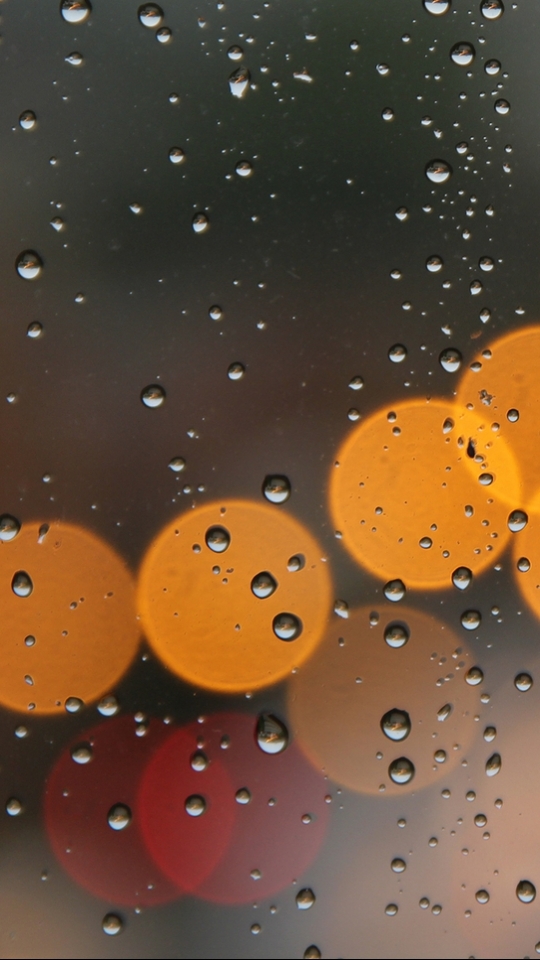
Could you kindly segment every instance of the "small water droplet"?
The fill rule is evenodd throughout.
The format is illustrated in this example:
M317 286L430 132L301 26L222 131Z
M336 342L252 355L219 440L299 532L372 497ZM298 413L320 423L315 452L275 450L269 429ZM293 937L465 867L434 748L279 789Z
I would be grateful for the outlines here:
M17 259L16 264L16 269L19 275L22 279L32 281L37 279L41 274L43 267L43 263L40 257L35 251L28 250L21 253Z
M439 256L433 256L429 257L426 261L426 268L429 272L433 273L437 273L441 271L444 265L443 259Z
M103 918L102 924L102 928L105 934L109 936L117 936L123 931L123 921L118 915L110 913Z
M520 573L524 573L528 572L531 567L531 563L529 559L525 557L521 557L517 562L517 567Z
M156 36L157 41L163 44L170 42L172 38L172 33L171 29L167 27L163 27L157 31Z
M412 762L408 758L402 757L395 760L390 764L388 772L390 777L394 783L401 785L411 782L415 774L415 768Z
M27 331L27 336L32 339L37 339L41 337L43 332L43 327L41 323L37 322L33 322L28 325Z
M235 797L237 803L241 805L246 805L250 803L252 798L250 791L246 788L241 788L236 792Z
M32 110L27 110L22 113L19 118L19 124L23 130L29 131L33 129L36 125L37 119L35 114Z
M11 586L15 595L21 598L27 598L33 593L33 583L31 578L27 572L23 571L18 571L13 577Z
M497 113L501 115L507 115L510 111L511 107L509 102L505 99L500 98L496 101L494 106Z
M528 516L526 512L517 508L509 514L508 521L508 526L511 532L515 533L519 532L525 528L528 522Z
M388 64L383 62L382 62L378 64L376 68L378 73L382 76L386 76L390 74L390 68Z
M273 619L273 630L276 636L281 640L288 642L296 640L301 634L303 630L302 622L298 617L291 613L280 613Z
M303 960L321 960L322 955L320 951L317 946L311 944L305 951L303 955Z
M382 117L385 121L389 122L393 120L395 116L394 110L392 108L388 107L383 110L381 116L382 114Z
M278 586L278 584L274 577L268 572L261 572L254 577L251 583L251 589L255 596L260 599L265 599L269 597L274 593Z
M473 578L473 573L468 567L459 567L452 573L452 582L456 588L462 591L466 590L471 585Z
M249 90L251 77L250 72L246 67L240 67L229 76L229 87L233 96L240 99L244 98L248 91Z
M406 587L402 580L396 579L386 583L383 589L384 595L388 601L397 602L402 600L406 593Z
M492 777L496 775L500 772L502 764L502 760L500 754L495 753L487 760L485 768L487 777Z
M483 814L477 814L474 819L474 822L477 827L482 828L486 826L487 822L487 817Z
M200 234L206 232L209 228L210 224L208 216L203 212L198 212L193 216L192 221L192 228L195 233Z
M201 750L197 750L192 756L190 761L192 769L197 772L202 772L208 768L209 763L208 758L205 753Z
M481 623L481 615L479 611L473 610L467 610L462 614L461 619L462 626L466 629L470 631L478 629Z
M250 177L253 173L253 168L252 164L248 161L243 160L237 163L235 168L235 172L242 178Z
M209 315L212 320L216 321L220 321L223 317L223 311L221 307L217 305L212 305L209 310Z
M244 53L242 48L238 45L233 45L228 49L227 54L229 58L234 61L239 61L243 59Z
M462 355L457 349L451 348L447 348L440 354L439 359L440 364L445 371L451 373L457 372L460 368L462 363Z
M188 797L185 802L185 809L187 814L192 817L195 818L202 816L206 810L206 801L202 796L195 794Z
M516 887L516 895L521 902L527 904L533 902L536 896L536 889L532 882L525 880L521 880Z
M448 181L452 174L452 167L446 162L442 160L434 160L426 165L425 172L427 178L432 182L436 184L442 184Z
M394 858L391 863L391 869L396 873L403 873L406 869L406 862L401 858Z
M479 889L475 895L477 902L483 905L489 903L490 897L488 891L484 889Z
M502 0L482 0L481 7L481 14L487 19L493 20L501 17L504 12L504 5Z
M471 65L475 58L475 50L472 44L465 42L459 42L452 47L450 55L453 62L458 65L463 67L467 67Z
M86 20L90 15L92 8L89 0L62 0L60 7L61 14L64 20L71 24L78 24Z
M395 623L390 623L385 630L385 640L388 645L394 649L398 649L404 646L408 641L410 637L409 629L403 624Z
M400 221L403 222L407 220L409 216L409 212L406 207L402 206L397 209L395 213L396 218Z
M18 534L20 532L21 526L20 522L14 517L5 513L4 515L0 516L0 541L8 542L14 539Z
M79 52L75 51L65 57L65 62L73 66L79 67L83 64L84 60L83 56Z
M407 349L404 345L400 344L396 344L390 348L388 352L388 356L391 361L395 363L400 363L404 361L407 356Z
M521 672L515 677L514 682L516 688L521 692L526 692L530 690L533 685L533 679L530 674L525 672Z
M107 820L110 827L115 831L123 831L128 827L132 819L132 814L130 809L127 805L119 803L112 806L108 813Z
M9 816L14 817L20 816L23 812L23 806L20 800L14 797L7 800L5 810Z
M164 403L166 398L166 393L163 387L159 385L153 384L144 388L141 393L141 402L147 407L152 409L161 407Z
M364 379L360 376L354 376L350 381L348 387L353 390L357 391L362 389L364 385Z
M146 3L139 7L138 14L139 19L142 25L150 29L155 29L161 25L164 16L162 8L154 3Z
M479 667L475 666L470 668L466 674L465 679L467 683L472 686L476 686L482 683L484 679L484 675L482 670Z
M281 504L288 500L291 494L291 485L289 480L286 476L278 475L270 475L265 478L262 489L263 494L266 499L275 504Z
M98 711L102 716L109 717L114 716L119 710L119 705L117 699L112 695L105 695L99 702L97 707Z
M168 466L170 470L174 473L180 473L185 469L186 463L185 459L181 457L173 457L169 462Z
M408 712L395 708L385 713L381 720L381 728L386 737L394 741L401 741L406 739L409 735L411 731L411 722Z
M437 714L438 721L442 722L446 721L453 711L453 707L449 702L440 708Z
M74 762L80 765L85 765L92 761L93 757L93 753L91 745L88 743L83 743L74 747L71 752L71 756Z
M284 723L271 714L262 714L257 721L256 732L256 741L259 748L265 753L271 755L280 754L287 748L289 741L289 733Z
M178 165L184 162L185 158L185 153L183 149L179 147L173 147L169 150L169 154L168 154L170 162L175 165Z
M493 259L486 256L479 259L479 268L485 272L491 272L494 268L495 264Z
M312 908L316 901L316 896L311 888L302 888L297 894L295 899L296 901L297 908L304 911Z
M484 68L486 73L490 76L495 76L500 72L501 68L501 63L495 59L491 59L487 61Z
M219 526L213 526L207 530L205 538L206 545L215 553L223 553L229 548L231 541L231 537L229 532L226 528Z
M423 0L423 4L426 11L433 15L438 16L444 15L450 10L451 4L451 0Z
M519 410L514 408L510 408L507 413L507 418L510 422L514 423L518 421L520 417Z
M65 709L67 713L71 714L75 714L80 712L84 707L84 701L77 697L68 697L65 702Z
M492 742L496 738L497 732L496 728L490 725L485 728L483 735L483 737L486 742Z
M228 369L228 375L229 379L235 381L239 380L243 378L245 373L245 368L243 364L239 362L235 362L230 365Z
M390 903L386 906L385 911L385 915L394 917L393 916L397 915L398 911L398 906L394 903Z

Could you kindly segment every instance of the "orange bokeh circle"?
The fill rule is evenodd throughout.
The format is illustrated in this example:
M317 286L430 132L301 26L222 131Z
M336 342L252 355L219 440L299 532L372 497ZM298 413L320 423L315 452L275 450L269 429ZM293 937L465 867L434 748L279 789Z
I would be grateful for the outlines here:
M367 607L351 611L349 619L333 625L311 660L290 681L288 702L291 731L312 762L337 782L355 791L372 794L397 795L440 783L464 756L475 735L474 715L482 688L470 686L463 677L474 662L462 638L436 618L412 609L387 603L378 609L379 623L371 625L372 615ZM381 727L381 720L389 711L403 711L410 717L410 733L402 740L388 739ZM414 765L414 777L408 783L394 783L389 774L390 764L404 757ZM410 635L408 641L401 648L393 648L385 641L385 632L397 619ZM436 751L444 751L444 757L435 758Z
M138 607L149 642L168 668L188 682L210 689L230 693L257 689L279 681L310 656L320 640L328 618L331 599L331 576L319 544L299 522L280 508L240 500L216 502L181 515L160 532L150 546L141 565L138 588ZM280 640L276 629L286 638Z
M415 400L389 406L371 416L349 435L338 452L330 480L330 505L334 523L347 549L357 561L385 580L402 579L408 587L437 589L450 586L452 572L463 565L476 574L494 562L508 542L508 507L497 497L500 486L518 497L520 487L518 469L509 447L477 413L457 409L449 402L442 400Z
M17 710L33 710L37 713L53 713L63 709L67 698L76 697L86 702L94 700L108 692L128 668L138 647L140 632L135 616L133 580L123 560L103 541L83 528L60 522L51 522L48 531L37 523L24 524L17 536L9 542L0 542L0 600L2 611L2 667L0 671L0 703ZM14 578L22 573L29 577L32 591L26 596L17 595L13 588Z

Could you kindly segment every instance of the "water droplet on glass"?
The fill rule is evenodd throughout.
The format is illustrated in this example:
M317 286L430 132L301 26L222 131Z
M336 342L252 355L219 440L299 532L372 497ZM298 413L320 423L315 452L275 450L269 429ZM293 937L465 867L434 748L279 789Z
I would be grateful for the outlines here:
M378 64L376 68L379 75L383 76L387 76L390 72L390 68L388 64L382 62Z
M464 42L456 43L452 48L450 55L453 62L458 65L464 67L468 67L474 61L475 55L475 50L472 44Z
M247 161L241 161L236 164L235 170L238 176L242 178L246 178L251 176L253 172L253 167L251 163Z
M446 762L447 756L446 751L440 749L434 752L434 759L436 763L442 764L442 763Z
M334 613L338 616L344 619L349 619L349 605L346 600L338 599L334 603Z
M103 932L110 936L117 936L123 931L123 921L117 914L108 914L103 918L102 925Z
M316 897L312 889L308 888L304 888L297 893L296 898L296 904L299 910L308 910L312 908L316 901Z
M278 586L278 584L274 577L268 572L261 572L254 577L251 583L251 590L256 597L260 599L265 599L269 597L274 593Z
M122 831L128 827L132 819L132 814L130 809L127 805L119 803L112 806L108 813L107 820L110 827L115 831Z
M322 955L319 949L314 945L310 945L305 951L303 955L303 960L321 960Z
M451 348L447 348L440 354L439 361L441 366L446 372L453 373L460 369L462 361L462 355L457 349Z
M206 801L202 796L194 794L188 797L185 802L185 810L188 815L195 818L199 817L205 813L206 809Z
M270 475L265 478L262 489L263 494L267 500L275 504L281 504L288 500L291 494L291 486L288 478L280 475Z
M394 903L390 903L386 906L385 910L385 914L388 916L393 916L397 915L398 911L398 906Z
M455 587L460 590L466 590L470 585L473 579L472 571L466 567L459 567L452 573L452 581Z
M84 60L83 56L78 52L75 51L65 57L65 61L69 64L73 66L79 67L83 64Z
M185 158L185 154L184 150L179 147L174 147L169 150L169 154L168 154L170 162L176 165L182 164Z
M229 59L236 61L240 61L243 57L244 53L241 47L237 45L232 45L227 52Z
M426 11L433 15L438 16L445 14L448 12L451 6L451 0L423 0L424 7Z
M519 410L514 408L510 408L507 413L507 418L510 422L514 423L518 421L520 417Z
M171 471L175 473L180 473L185 469L186 463L185 459L181 457L173 457L169 462L168 466Z
M231 541L230 533L224 527L218 526L213 526L207 530L205 538L206 545L215 553L223 553L229 548Z
M11 798L6 802L6 806L5 808L8 815L14 817L21 815L23 811L23 806L20 800L16 798Z
M509 514L508 521L508 526L511 532L515 533L519 532L525 528L528 522L528 516L526 512L517 508Z
M392 346L388 352L388 356L391 361L395 363L400 363L404 361L407 356L407 348L401 344L397 344Z
M460 141L456 146L456 152L461 155L466 154L469 149L469 144L464 141Z
M154 29L161 25L164 16L162 8L154 3L147 3L139 7L138 14L139 19L142 25L150 29Z
M386 599L393 602L397 602L402 600L406 593L406 588L402 580L396 579L386 583L383 589L384 595Z
M395 115L394 111L393 109L388 107L389 108L385 108L382 112L382 118L386 121L388 122L393 120Z
M29 635L25 637L25 645L28 647L32 647L36 644L36 639L33 635Z
M209 220L207 216L204 212L198 212L193 216L192 221L192 228L195 233L201 234L207 231L209 227Z
M479 611L473 610L468 610L463 613L461 617L462 626L466 629L471 631L476 629L480 626L481 622L481 615Z
M74 747L71 752L71 756L74 762L80 765L87 765L93 758L93 753L90 744L84 743L85 744L80 744Z
M437 714L438 721L442 722L446 721L453 711L453 708L451 704L447 703L440 708Z
M304 569L305 565L305 557L302 555L295 555L288 559L287 567L288 571L294 573Z
M241 805L246 805L250 803L252 798L250 791L246 788L241 788L236 792L235 797L237 803Z
M90 15L92 8L89 0L62 0L60 7L62 18L71 24L78 24L86 20Z
M452 168L448 163L442 160L433 160L426 166L425 171L426 176L432 183L441 184L447 182L452 174Z
M40 257L35 251L27 250L20 254L16 262L16 268L19 275L23 279L32 281L37 279L41 274L43 267L43 263Z
M355 376L350 380L349 384L349 388L355 391L361 390L364 386L364 382L363 378L359 376Z
M493 726L487 726L484 731L483 735L485 742L492 742L496 738L497 732L496 728Z
M381 720L381 728L386 737L394 741L401 741L407 738L411 731L411 721L408 713L399 709L395 708L386 713Z
M172 37L172 33L171 29L167 27L162 27L164 28L159 29L156 34L156 38L159 42L164 44L169 42Z
M229 76L229 87L232 95L240 99L244 97L248 91L251 77L250 72L246 67L240 67Z
M475 666L470 668L466 674L465 679L468 684L472 686L476 686L482 683L484 678L483 671L479 667Z
M487 256L485 256L479 259L479 268L485 272L491 272L494 268L495 264L493 259Z
M152 409L160 407L164 404L166 397L166 393L163 387L159 385L154 384L148 386L141 391L141 402L147 407Z
M27 110L22 113L19 118L19 123L22 129L27 130L25 131L32 130L35 126L37 121L35 113L31 110Z
M426 268L429 272L434 273L440 272L444 265L443 259L439 256L430 256L426 261Z
M70 714L74 714L78 713L83 709L84 705L84 701L77 697L68 697L65 702L65 708L66 712Z
M403 206L397 209L395 215L398 220L402 222L407 220L409 215L408 209Z
M509 102L504 99L498 99L495 103L495 110L498 114L503 115L507 115L510 111L511 107Z
M487 19L493 20L501 17L504 12L504 6L502 0L482 0L481 7L481 14Z
M12 580L12 589L16 596L23 598L27 598L33 593L33 583L28 573L24 571L18 571L14 576Z
M492 777L498 774L501 770L502 762L500 754L495 753L487 760L485 768L486 774L488 777Z
M41 323L37 322L33 322L28 325L27 331L27 336L32 339L36 339L40 338L43 332L43 327Z
M517 675L514 680L515 687L521 692L526 692L530 690L533 685L533 679L529 673L523 672Z
M488 891L484 889L479 889L475 895L477 902L483 905L489 903L490 897Z
M221 307L217 305L212 305L209 310L209 315L212 320L217 321L221 320L223 317L223 311Z
M235 362L230 365L228 369L228 375L229 379L235 381L239 380L243 378L245 373L245 368L243 364L239 362Z
M18 534L20 532L21 526L20 522L14 517L5 513L4 515L0 516L0 541L8 542L14 539Z
M536 896L536 888L529 880L521 880L516 887L516 894L519 900L523 903L529 903L533 902Z
M413 778L415 774L415 768L412 762L408 758L402 757L395 760L390 764L388 772L390 777L394 783L402 785L409 783Z
M273 619L273 630L276 636L281 640L288 642L295 640L301 635L303 628L301 620L293 614L289 613L280 613Z
M406 869L406 862L401 858L394 858L391 863L391 869L396 873L403 873Z
M408 642L410 635L408 628L402 624L390 624L386 627L385 634L385 642L391 647L397 649L403 647Z
M486 826L487 822L487 817L483 814L477 814L474 819L474 822L477 827L482 828Z
M281 753L287 748L289 741L289 735L286 726L277 718L273 715L269 714L262 714L258 720L256 728L256 741L260 749L266 754L273 755Z
M490 76L495 76L500 72L501 68L501 63L495 59L491 59L487 61L484 68L486 73Z
M97 708L99 713L103 716L110 717L115 715L119 710L119 705L117 699L112 695L105 695L99 702Z
M192 756L190 761L192 769L197 772L202 772L207 769L209 763L208 758L205 753L201 750L197 750Z
M525 573L529 571L531 567L531 561L526 557L521 557L517 562L517 568L521 573Z

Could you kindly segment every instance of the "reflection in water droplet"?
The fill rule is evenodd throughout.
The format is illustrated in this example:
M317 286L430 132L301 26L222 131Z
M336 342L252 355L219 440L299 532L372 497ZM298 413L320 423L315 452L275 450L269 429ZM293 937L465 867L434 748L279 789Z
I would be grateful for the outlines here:
M219 526L213 526L206 531L205 541L210 550L216 553L223 553L229 548L231 541L231 537L229 531L223 527Z
M18 534L20 532L21 526L20 522L14 517L5 513L4 515L0 516L0 541L8 542L14 539Z
M485 742L492 742L496 738L497 732L496 728L493 726L487 726L484 731L483 735Z
M243 51L241 47L237 45L232 45L227 52L229 58L234 61L240 61L243 57Z
M36 123L36 116L34 112L30 110L27 110L22 113L19 118L19 123L22 129L27 130L31 130L35 127Z
M388 916L393 916L397 915L398 911L398 907L395 903L391 903L386 906L385 910L385 914Z
M488 777L492 777L498 774L501 770L502 762L500 754L495 753L487 760L485 769Z
M524 529L528 522L528 516L526 512L522 510L516 509L509 514L508 521L508 526L511 532L516 533Z
M204 212L198 212L193 216L192 221L192 228L195 233L201 234L207 231L210 225L209 220L207 216Z
M385 634L385 642L391 647L396 649L404 646L408 642L410 635L409 629L406 625L399 623L391 623L386 627Z
M403 873L406 869L406 862L401 858L394 858L391 863L392 870L396 873Z
M132 819L132 814L130 809L127 805L119 803L112 806L108 813L107 820L110 827L115 831L122 831L128 827Z
M378 64L376 68L378 73L382 76L387 76L390 72L390 68L388 64L382 62Z
M166 392L162 386L154 384L148 386L141 391L141 402L147 407L152 409L160 407L164 404L166 397Z
M405 597L406 591L406 587L401 579L396 579L386 583L383 589L384 595L388 601L399 602Z
M186 463L185 459L181 457L173 457L169 462L168 466L171 471L175 473L180 473L185 469Z
M235 381L239 380L243 378L245 373L245 368L243 364L239 362L235 362L230 365L228 369L228 375L229 379Z
M504 5L502 0L482 0L481 7L481 12L484 17L491 20L500 18L504 12Z
M304 888L297 893L296 898L296 904L299 910L308 910L312 908L316 901L316 897L312 889L308 888Z
M80 53L75 51L65 57L65 61L70 65L78 67L82 65L84 61L83 57Z
M408 219L409 215L408 209L403 206L397 209L395 213L396 218L402 222L406 221Z
M192 769L196 772L202 772L208 768L209 763L208 758L202 750L197 750L192 756L190 761Z
M179 147L172 147L169 151L169 158L170 162L176 165L182 164L185 158L185 154L184 150Z
M262 714L258 720L256 728L256 741L260 749L266 754L273 755L281 753L287 748L289 740L289 735L286 726L277 718L273 715L269 714Z
M350 380L349 384L349 388L355 391L362 389L364 385L364 379L360 376L355 376Z
M514 423L518 421L520 417L519 410L514 408L510 408L507 413L507 418L510 422Z
M530 674L523 672L517 675L514 680L515 687L521 692L526 692L532 688L533 684L533 680Z
M465 67L469 66L474 61L475 55L475 50L472 44L464 42L460 42L455 44L452 48L450 54L452 61L460 66Z
M18 571L13 577L11 586L13 591L18 597L27 598L33 593L33 583L31 578L27 572L23 571Z
M237 803L241 805L246 805L250 803L252 798L250 791L246 788L240 788L236 793L235 798Z
M521 557L517 562L517 568L521 573L525 573L529 571L531 567L531 563L529 559L525 557Z
M202 816L206 810L206 801L202 796L194 794L188 797L185 802L185 810L188 815L195 818Z
M490 76L495 76L500 72L501 68L501 63L495 59L491 59L487 61L484 68L486 73Z
M164 27L159 29L156 34L156 38L159 42L164 44L169 42L172 37L172 31L168 27Z
M80 765L87 765L93 758L93 754L91 746L87 742L74 747L71 752L71 756L74 762Z
M251 589L255 596L260 599L265 599L269 597L274 593L278 586L278 584L274 577L268 572L265 571L258 574L254 577L251 583Z
M400 344L396 344L390 348L388 352L388 356L391 361L395 363L400 363L404 361L407 356L407 349L404 345Z
M451 348L447 348L440 354L439 359L440 364L445 371L451 373L457 372L460 369L462 361L462 355L457 349Z
M444 262L442 258L438 256L430 256L426 261L426 268L429 272L433 273L437 273L441 271L444 265Z
M288 561L287 566L288 571L294 573L304 569L305 565L305 557L302 555L295 555L290 557Z
M394 783L402 785L411 782L415 774L415 768L412 762L408 758L402 757L395 760L390 764L388 772L390 777Z
M451 6L451 0L423 0L423 4L426 11L433 15L438 16L445 14L448 12Z
M20 800L14 797L7 800L5 810L9 816L14 817L20 816L23 812L23 806Z
M487 822L487 817L483 814L477 814L474 819L474 823L478 828L482 828L486 826Z
M229 76L229 87L232 95L240 99L244 98L249 89L251 77L249 70L245 67L240 67Z
M493 258L486 256L479 259L479 266L482 271L487 272L491 272L494 268L495 264Z
M516 887L516 895L521 902L527 904L533 902L536 896L536 889L533 883L527 880L521 880Z
M394 741L401 741L406 739L409 735L411 731L411 721L408 713L399 709L395 708L386 713L381 720L381 728L386 737Z
M466 590L471 585L473 578L472 571L466 567L459 567L452 573L452 581L455 587L460 590Z
M452 169L449 163L442 160L433 160L426 166L425 171L426 176L432 183L441 184L447 182L452 174Z
M295 640L301 635L303 628L301 620L293 614L289 613L280 613L273 619L273 629L276 636L281 640L289 642Z
M105 695L99 702L97 708L99 713L103 716L110 717L116 715L119 710L119 705L117 699L112 695Z
M89 0L62 0L60 9L62 17L69 23L76 24L83 22L88 18L92 9Z
M477 902L483 905L489 903L490 897L488 891L484 889L479 889L475 895Z
M83 709L84 705L84 701L77 697L68 697L65 702L65 708L66 712L70 714L74 714L78 713Z
M209 310L209 315L212 320L217 321L221 320L223 316L223 311L221 307L217 305L212 305Z
M453 707L449 702L441 707L438 711L437 715L438 721L442 722L446 721L453 711Z
M270 475L265 478L262 490L266 499L275 504L279 504L288 500L291 494L291 486L288 477L277 475Z
M495 110L498 114L503 115L507 115L510 111L511 107L509 102L504 99L498 99L495 103Z
M314 945L310 945L305 951L303 956L303 960L321 960L322 955L319 949Z
M123 931L123 921L118 915L110 913L103 918L102 925L103 932L110 936L117 936Z
M468 610L463 613L461 617L461 622L463 627L468 630L475 630L480 626L481 622L481 615L479 611L473 610Z
M484 676L483 671L479 667L475 666L468 670L465 676L465 680L469 685L474 686L481 684L483 682Z
M154 3L146 3L139 7L138 14L139 19L142 25L148 28L153 29L157 28L162 23L163 17L163 11L160 6Z
M253 172L253 167L251 163L247 161L241 161L236 164L235 170L238 175L243 178L246 178L251 176Z
M16 264L16 269L20 277L30 281L35 280L40 276L43 267L43 263L40 257L35 251L28 250L21 253L17 259Z
M27 330L27 336L32 339L37 339L41 337L43 332L43 328L42 324L36 321L29 324Z

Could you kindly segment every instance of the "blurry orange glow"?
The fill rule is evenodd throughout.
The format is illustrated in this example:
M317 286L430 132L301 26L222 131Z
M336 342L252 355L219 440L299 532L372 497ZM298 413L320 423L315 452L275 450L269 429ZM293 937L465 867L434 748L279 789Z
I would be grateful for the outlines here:
M140 633L135 617L133 580L122 559L100 539L84 529L66 523L52 522L47 532L37 523L24 524L19 534L12 541L0 543L0 593L2 612L2 667L0 671L0 703L18 710L34 710L38 713L52 713L63 709L67 698L76 697L86 702L93 700L108 692L127 669L137 649ZM12 587L18 574L26 574L32 589L28 596L17 595Z
M460 382L457 394L457 402L461 409L471 407L487 421L499 425L499 434L511 447L519 464L523 482L524 507L539 486L538 461L538 445L540 437L540 325L516 329L490 344L489 350L483 350L475 357ZM513 506L523 506L514 502L513 491L509 491L506 502ZM504 496L504 487L500 487L498 496Z
M331 576L319 545L307 530L281 508L244 501L217 502L182 515L157 534L142 563L138 589L138 604L147 636L157 654L171 670L189 682L218 691L237 692L263 687L280 680L311 654L321 638L326 623L331 597Z
M366 607L351 612L349 619L333 625L313 657L289 683L289 712L298 742L315 765L337 782L359 792L395 795L440 783L463 757L475 734L474 713L480 701L482 686L472 687L465 682L464 675L474 663L466 646L443 622L413 609L386 603L378 609L379 619L377 625L370 626L370 609ZM398 742L388 738L381 729L381 720L390 711L406 712L410 718L410 734ZM389 766L402 756L414 764L415 776L407 783L395 784L389 776ZM410 638L401 648L390 647L384 638L388 627L398 621Z
M341 533L344 545L357 561L385 580L401 578L408 587L438 588L451 586L451 574L460 565L478 573L495 562L509 540L507 504L498 499L499 488L518 497L519 481L517 466L508 446L476 413L456 410L451 403L441 400L417 400L391 405L370 417L349 435L338 452L330 480L330 505L335 527Z

